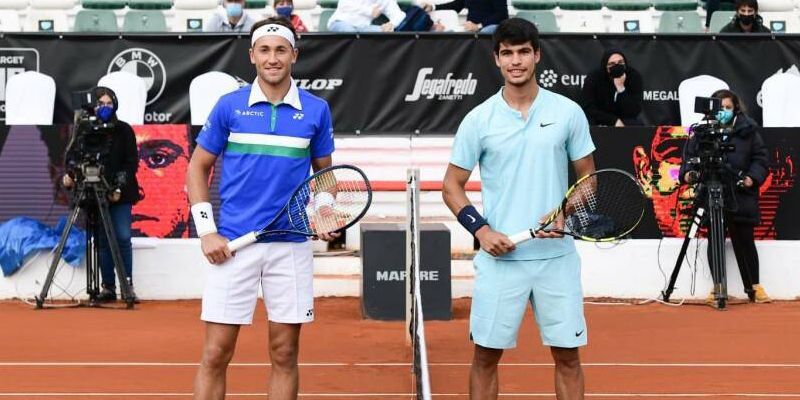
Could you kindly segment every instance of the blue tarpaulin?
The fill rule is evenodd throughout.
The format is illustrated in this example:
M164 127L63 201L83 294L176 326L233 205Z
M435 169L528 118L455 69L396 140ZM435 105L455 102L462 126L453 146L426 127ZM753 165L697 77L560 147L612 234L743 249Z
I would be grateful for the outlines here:
M57 245L66 223L66 217L63 217L55 228L48 226L34 219L26 217L16 217L0 225L0 265L4 276L10 276L21 268L25 258L34 251L45 250L53 250ZM73 225L69 234L62 257L69 264L76 266L81 263L85 254L85 233Z

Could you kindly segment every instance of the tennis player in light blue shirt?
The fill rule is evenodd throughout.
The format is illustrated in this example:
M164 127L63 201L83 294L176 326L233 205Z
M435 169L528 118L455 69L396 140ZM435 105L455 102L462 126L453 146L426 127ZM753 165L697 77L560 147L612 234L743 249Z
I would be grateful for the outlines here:
M585 115L577 104L563 96L538 87L535 78L535 68L541 56L536 27L528 21L514 17L501 23L493 36L495 59L506 84L499 92L471 111L462 121L455 138L451 159L444 179L443 200L460 221L480 242L481 249L474 261L476 275L470 318L470 335L476 347L470 377L470 398L496 398L498 392L497 367L504 349L515 347L519 329L528 303L532 305L543 344L550 347L556 368L556 391L558 398L582 398L584 386L578 348L588 343L580 275L580 261L571 238L554 233L539 232L536 239L514 246L507 236L539 225L560 203L568 187L568 167L571 162L578 178L594 172L593 145ZM464 187L476 165L480 167L484 216L469 203ZM563 228L563 218L558 218L557 227Z

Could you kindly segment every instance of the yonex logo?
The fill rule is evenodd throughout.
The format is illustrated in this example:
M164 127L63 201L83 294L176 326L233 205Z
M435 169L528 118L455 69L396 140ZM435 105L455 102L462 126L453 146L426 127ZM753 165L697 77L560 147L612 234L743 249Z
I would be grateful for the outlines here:
M295 113L292 118L295 120L302 120L304 116L304 114L300 113Z
M208 215L206 211L202 211L200 212L201 218L205 219L208 219Z
M271 27L267 27L266 30L268 32L277 32L278 30L278 28L274 26L269 26Z
M313 309L308 309L306 315L308 317L312 317L313 315Z

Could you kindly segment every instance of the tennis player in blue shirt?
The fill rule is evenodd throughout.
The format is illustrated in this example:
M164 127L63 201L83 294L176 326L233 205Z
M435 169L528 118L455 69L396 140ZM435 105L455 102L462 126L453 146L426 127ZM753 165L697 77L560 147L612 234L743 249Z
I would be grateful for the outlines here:
M506 235L538 226L560 203L568 187L568 166L570 162L579 178L594 172L593 146L586 117L579 105L564 97L539 87L535 78L536 65L541 57L537 28L531 23L518 17L501 22L493 36L495 61L504 79L504 85L499 92L471 111L462 121L455 138L451 159L443 182L443 199L460 223L480 241L481 250L474 259L476 275L470 318L470 336L475 345L470 377L470 399L496 399L498 395L497 367L504 349L515 348L519 329L528 303L532 305L543 344L550 347L555 364L555 391L558 399L583 399L584 383L578 348L587 344L587 330L583 312L580 263L572 238L553 233L538 232L536 239L515 246ZM464 188L475 166L480 166L484 217L469 202ZM563 218L558 218L555 227L563 229Z
M222 399L225 395L226 369L233 355L240 326L252 324L259 286L262 290L269 321L270 366L269 399L296 399L298 394L298 367L299 335L302 324L313 321L313 261L311 245L303 235L275 235L232 254L227 247L227 241L263 227L282 209L295 188L309 176L312 167L315 171L331 166L334 147L330 109L325 101L297 87L290 74L298 56L296 45L297 36L291 24L283 18L271 18L255 24L251 31L250 58L258 75L254 83L221 97L215 106L197 139L197 146L190 161L187 182L193 217L204 255L212 265L208 271L203 298L201 319L205 321L206 332L201 364L195 379L195 399ZM222 157L220 193L219 230L216 226L209 195L208 178L216 160ZM330 241L339 235L324 234L319 238ZM287 218L277 229L289 228Z

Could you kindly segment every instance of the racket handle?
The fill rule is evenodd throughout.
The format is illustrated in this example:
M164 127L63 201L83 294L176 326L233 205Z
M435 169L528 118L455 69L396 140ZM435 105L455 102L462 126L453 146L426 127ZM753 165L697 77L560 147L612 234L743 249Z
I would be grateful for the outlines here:
M256 242L258 240L256 232L251 232L227 243L228 249L233 252L238 250L251 244Z
M509 236L510 241L511 241L516 245L534 238L535 233L533 229L528 229L528 230Z

